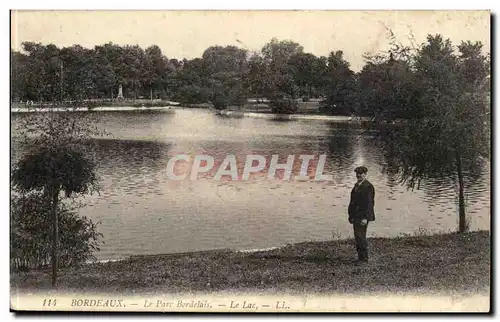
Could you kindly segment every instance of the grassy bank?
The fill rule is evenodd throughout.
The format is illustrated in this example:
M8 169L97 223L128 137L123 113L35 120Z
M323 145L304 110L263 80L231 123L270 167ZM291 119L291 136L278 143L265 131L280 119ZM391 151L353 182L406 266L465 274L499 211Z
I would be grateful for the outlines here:
M319 111L319 102L306 102L298 101L298 110L293 114L316 115L323 115ZM266 113L272 113L271 107L265 103L256 104L258 103L248 103L239 108L232 107L233 110L238 110L243 112Z
M230 106L225 110L230 111L247 112L254 113L271 114L272 112L271 107L266 103L250 103L250 102L240 106ZM319 111L319 102L298 102L298 111L293 114L316 115L323 115ZM213 104L209 103L201 103L199 104L181 104L184 106L192 108L214 108Z
M355 248L352 240L300 243L273 250L250 253L226 251L135 257L123 261L91 264L78 268L60 270L59 291L98 293L160 293L233 291L311 293L322 292L342 293L346 292L375 293L381 292L466 293L489 293L490 259L490 232L481 231L462 235L454 234L428 236L369 239L371 258L368 264L357 266L351 262L355 257ZM50 269L43 271L11 273L11 287L16 291L50 290Z
M293 121L298 120L315 121L319 121L343 124L358 125L368 125L372 123L371 119L367 118L355 118L348 116L342 116L322 115L298 113L290 114L281 114L254 112L232 111L225 110L221 111L217 111L216 114L223 117L236 118L245 118L245 117L266 119L278 121Z
M100 108L115 108L118 110L126 108L144 108L173 106L177 106L191 108L205 108L207 109L215 107L210 103L188 104L181 104L166 100L154 100L138 99L136 100L117 100L113 101L107 100L69 101L63 103L57 102L52 103L48 102L42 103L35 103L32 105L27 105L23 103L13 102L11 104L11 110L24 110L30 108L56 108L60 106L63 106L67 108L85 108L98 110ZM245 112L251 112L268 114L272 112L270 106L264 103L260 104L254 103L248 103L241 106L232 106L227 109ZM319 112L319 102L299 102L298 104L299 110L294 114L317 115L321 115Z
M15 109L38 108L50 108L62 106L67 107L80 107L92 109L98 107L133 107L137 108L142 107L163 107L172 105L172 102L165 100L152 100L139 99L135 100L117 100L113 101L107 100L102 100L74 101L68 101L63 103L57 102L52 103L48 102L42 103L35 103L32 105L28 105L15 102L11 103L11 108Z

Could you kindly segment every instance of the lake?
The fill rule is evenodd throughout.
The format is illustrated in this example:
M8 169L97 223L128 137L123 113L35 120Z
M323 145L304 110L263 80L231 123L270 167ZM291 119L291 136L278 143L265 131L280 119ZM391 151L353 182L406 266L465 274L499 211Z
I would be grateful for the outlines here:
M376 188L375 208L376 220L368 227L368 236L395 236L422 231L432 232L456 230L458 223L457 188L451 180L437 179L423 182L420 190L410 191L398 184L397 177L382 171L386 163L382 151L372 143L369 134L348 126L318 121L279 121L251 118L230 118L218 116L204 109L178 109L174 113L154 112L95 112L99 126L106 128L114 136L97 140L97 153L100 163L98 171L101 181L101 194L84 197L85 205L79 213L102 223L97 227L104 236L104 244L96 255L99 260L116 259L133 255L170 253L228 248L240 250L259 249L306 241L317 241L351 237L352 229L347 220L347 208L350 190L355 182L354 167L364 165L369 169L367 178ZM240 167L248 154L260 154L269 158L277 153L283 163L288 155L326 155L324 173L332 175L332 181L298 180L283 181L279 176L268 178L266 171L252 176L248 181L216 180L210 175L201 176L199 180L168 180L166 168L170 158L181 153L191 155L204 154L213 156L218 166L228 154L235 155ZM486 167L480 180L467 180L467 212L470 218L471 229L490 229L490 172ZM20 150L14 136L12 144L12 161L19 157ZM12 127L24 115L12 116Z

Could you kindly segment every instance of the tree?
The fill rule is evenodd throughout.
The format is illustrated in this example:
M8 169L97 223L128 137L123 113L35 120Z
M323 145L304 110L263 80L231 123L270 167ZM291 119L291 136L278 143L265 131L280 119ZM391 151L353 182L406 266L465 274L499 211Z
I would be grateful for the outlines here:
M30 99L50 101L61 100L63 96L61 80L61 71L62 61L60 57L60 49L52 44L44 46L39 43L27 42L23 42L22 46L26 56L24 67L17 70L25 73L23 78L26 86L27 95Z
M121 66L124 77L124 84L123 82L124 89L128 94L132 96L134 100L140 95L144 88L144 87L148 87L149 84L145 84L144 80L147 76L146 56L144 51L141 47L137 46L125 46L123 50L124 54L122 64Z
M51 215L51 202L42 193L30 193L22 195L14 194L11 203L11 254L10 259L12 269L25 270L40 268L51 264L51 252L50 247L52 238L51 233L52 220ZM62 202L58 204L59 229L60 233L59 266L64 267L74 266L84 263L90 259L95 261L94 251L99 251L99 243L102 236L96 229L97 225L90 219L78 216L75 207L71 207Z
M208 79L207 83L212 93L210 99L216 109L221 109L231 105L242 105L246 99L246 92L243 86L244 78L248 68L247 55L247 50L231 46L222 47L221 46L209 47L203 54L203 59Z
M144 88L147 83L147 87L149 87L149 96L150 98L158 96L158 92L159 93L165 94L165 89L171 74L168 66L170 61L163 55L161 50L158 46L154 45L146 48L145 53L145 65L146 69L142 82Z
M22 139L21 144L31 147L30 151L24 155L15 166L12 172L12 181L13 187L19 194L26 194L34 192L40 192L50 204L52 221L52 285L56 286L58 263L59 235L59 215L57 211L60 203L60 193L64 191L64 196L68 198L98 191L98 179L96 173L97 162L92 156L92 150L88 149L86 145L94 135L102 135L103 131L96 127L88 114L78 114L74 112L66 111L64 112L55 112L35 113L22 119L18 129Z
M206 49L202 56L205 85L209 93L209 99L216 109L222 109L232 105L242 105L246 97L245 89L243 86L244 76L247 72L248 65L247 60L247 50L232 46L220 47L222 46L213 46Z
M95 64L93 68L93 81L97 90L97 96L113 99L117 94L119 85L123 80L118 73L117 65L121 55L121 47L112 44L112 43L108 43L101 46L94 46L94 58Z
M27 56L19 52L14 52L11 48L11 98L14 100L21 100L34 99L29 96L27 85L27 81L26 77L27 73L26 69L27 63L26 65Z
M294 100L289 98L279 97L275 97L270 103L271 111L272 113L283 114L292 114L298 111L298 105L297 101Z
M313 96L313 90L316 84L316 80L319 76L315 67L317 67L317 57L310 53L297 53L290 57L288 61L289 69L291 73L294 82L296 86L298 86L301 96L305 96L309 97Z
M301 53L303 53L303 47L299 44L290 40L282 40L280 41L273 37L270 42L264 45L261 51L266 70L266 74L264 86L265 90L265 96L270 100L280 100L285 97L294 99L298 95L299 89L294 82L289 62L292 57Z
M325 98L321 103L321 110L329 114L340 115L350 115L355 111L357 96L357 86L354 72L350 69L350 65L343 57L343 51L338 51L334 52L332 51L326 60L326 65L321 77L322 77L322 84Z
M462 43L458 48L460 55L455 54L451 41L438 35L433 36L429 35L426 42L413 54L411 67L414 72L416 92L412 103L415 107L412 114L407 114L401 122L401 126L385 129L381 137L390 149L402 181L412 188L427 178L440 177L445 176L458 179L459 201L459 233L467 230L464 177L467 173L476 172L489 156L489 142L487 106L488 87L489 61L481 52L482 44Z
M244 76L244 85L248 93L257 97L264 97L267 89L266 84L266 75L267 71L263 56L257 53L253 53L248 60L248 67L247 72Z
M204 85L206 72L204 70L205 67L202 58L196 58L191 60L184 60L176 72L175 81L176 86L174 89L173 99L185 104L207 103L209 94L206 85Z
M303 47L298 43L294 42L290 40L279 40L273 37L270 42L266 43L263 47L261 51L264 59L276 68L278 69L286 65L291 57L300 53L303 53Z
M358 75L359 91L358 95L359 109L358 114L365 116L369 116L379 121L391 121L401 118L405 118L417 117L419 111L415 108L419 106L416 103L418 91L418 82L408 62L402 59L395 59L391 54L389 58L381 61L369 60Z
M60 57L62 61L62 75L61 79L64 80L62 83L63 98L79 101L88 97L94 97L98 95L96 85L93 79L94 67L96 63L93 50L84 49L84 48L78 45L70 47L62 48L60 51Z

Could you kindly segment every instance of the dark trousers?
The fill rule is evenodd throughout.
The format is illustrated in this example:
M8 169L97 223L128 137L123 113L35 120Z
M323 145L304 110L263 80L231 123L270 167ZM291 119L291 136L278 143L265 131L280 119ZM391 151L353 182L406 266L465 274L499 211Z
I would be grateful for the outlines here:
M353 225L356 248L358 254L358 258L359 260L368 261L368 243L366 237L367 228L368 224L364 226L357 222L356 221Z

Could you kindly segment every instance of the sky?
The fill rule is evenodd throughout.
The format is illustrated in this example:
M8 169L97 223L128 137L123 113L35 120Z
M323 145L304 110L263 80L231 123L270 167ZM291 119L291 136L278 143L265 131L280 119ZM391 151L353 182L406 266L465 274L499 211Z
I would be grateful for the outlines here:
M376 53L387 49L387 28L391 28L402 43L409 44L409 36L412 32L418 44L424 42L428 34L440 34L457 46L462 40L481 41L484 45L485 52L490 52L490 12L486 11L329 11L325 10L295 11L51 11L13 11L11 15L11 48L20 51L22 42L29 41L45 44L52 43L60 47L71 46L77 44L89 48L109 42L121 45L139 45L144 48L151 45L158 45L168 58L189 59L200 57L205 49L214 45L233 45L255 51L260 50L264 44L274 37L280 40L288 39L300 43L306 52L327 56L332 50L343 50L345 59L349 61L353 70L358 71L364 64L363 55L367 53Z

